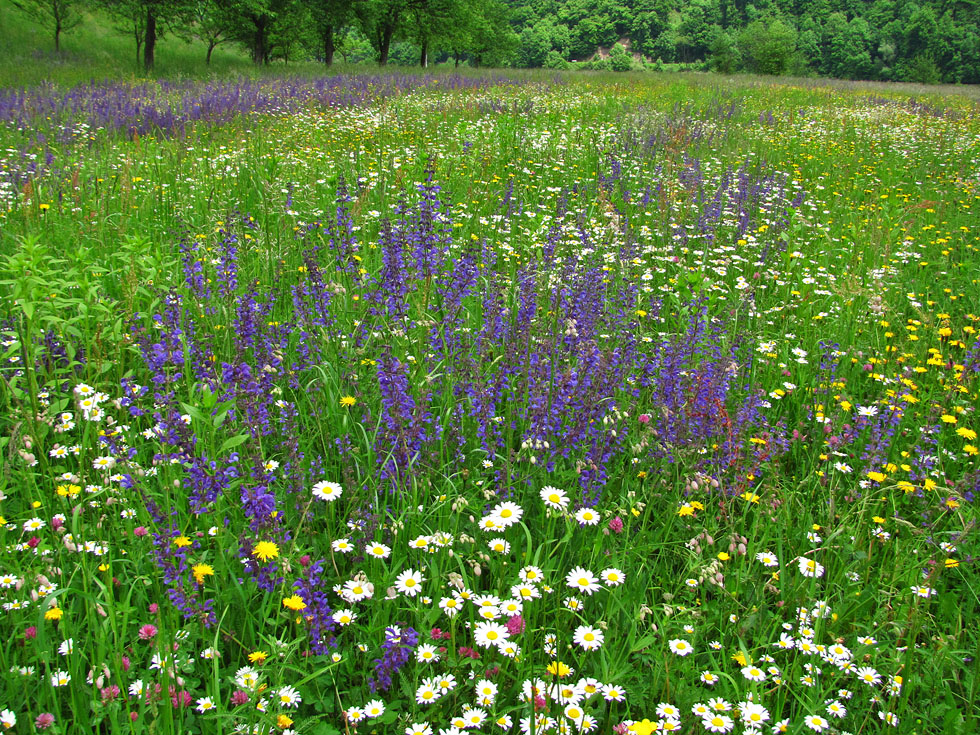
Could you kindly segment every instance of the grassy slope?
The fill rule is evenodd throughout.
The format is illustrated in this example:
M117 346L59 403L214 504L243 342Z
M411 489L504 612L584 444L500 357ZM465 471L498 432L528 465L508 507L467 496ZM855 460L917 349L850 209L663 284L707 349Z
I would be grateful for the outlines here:
M52 83L67 86L92 81L133 79L146 76L137 60L133 38L102 12L84 13L82 22L72 30L62 33L60 54L55 52L52 32L13 6L0 0L0 88ZM159 39L156 52L156 67L150 76L157 78L207 78L234 75L257 76L271 71L313 76L325 73L325 66L314 62L276 64L271 67L257 67L235 46L219 46L214 50L210 66L205 65L206 44L196 40L187 41L170 34ZM778 81L795 86L831 86L875 92L888 91L913 95L958 94L980 102L980 87L965 85L926 85L906 83L863 82L783 77ZM752 86L773 84L774 78L748 75L711 75L699 73L681 73L680 77L714 77L723 85ZM620 74L609 72L577 72L576 75L625 82L637 76L648 77L650 73ZM548 78L566 75L550 70L529 70L509 69L508 75ZM329 73L366 69L364 65L351 66L335 63ZM457 71L450 65L432 68L428 71ZM399 68L403 72L422 72L415 66Z
M55 53L52 32L9 4L0 2L0 87L28 86L48 81L68 85L93 80L116 79L140 76L140 69L136 62L135 44L131 36L117 30L117 25L103 14L85 13L81 24L61 36L61 53ZM154 77L203 77L250 72L253 66L246 57L230 46L219 46L214 52L210 67L205 65L206 45L198 41L188 42L168 34L158 42L156 55L157 67L153 73Z

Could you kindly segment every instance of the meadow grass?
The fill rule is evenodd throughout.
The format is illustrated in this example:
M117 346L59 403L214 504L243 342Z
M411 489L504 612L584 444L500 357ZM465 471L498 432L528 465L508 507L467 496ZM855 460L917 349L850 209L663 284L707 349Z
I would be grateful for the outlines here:
M973 732L977 727L976 539L978 338L978 111L968 97L712 77L481 74L423 76L399 74L314 79L296 75L204 83L132 82L3 92L0 197L2 428L0 721L14 731L399 733L514 732Z

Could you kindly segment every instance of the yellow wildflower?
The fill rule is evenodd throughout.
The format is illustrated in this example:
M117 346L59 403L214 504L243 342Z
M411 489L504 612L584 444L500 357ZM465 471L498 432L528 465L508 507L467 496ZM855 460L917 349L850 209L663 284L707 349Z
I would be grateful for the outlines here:
M201 563L202 564L197 564L192 567L192 572L198 585L203 583L205 577L214 575L214 569L210 565Z
M650 735L658 730L657 724L652 722L648 719L645 719L640 722L635 722L628 727L628 731L637 735Z
M571 668L562 662L558 661L552 661L546 669L548 673L554 676L563 677L567 676L571 674Z
M277 558L279 554L279 549L276 543L268 541L260 541L254 545L252 555L264 562Z

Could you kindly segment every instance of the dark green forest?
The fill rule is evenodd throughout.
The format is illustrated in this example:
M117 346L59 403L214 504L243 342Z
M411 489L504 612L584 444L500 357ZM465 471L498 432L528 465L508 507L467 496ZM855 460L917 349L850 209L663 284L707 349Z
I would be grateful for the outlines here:
M557 0L0 0L12 4L47 29L56 50L63 34L71 32L83 14L98 14L110 19L116 29L132 39L136 61L146 70L153 69L156 41L168 35L197 39L207 48L207 61L216 46L237 46L257 64L314 59L328 66L340 57L346 63L444 64L477 66L602 70L683 69L933 83L980 83L980 0Z

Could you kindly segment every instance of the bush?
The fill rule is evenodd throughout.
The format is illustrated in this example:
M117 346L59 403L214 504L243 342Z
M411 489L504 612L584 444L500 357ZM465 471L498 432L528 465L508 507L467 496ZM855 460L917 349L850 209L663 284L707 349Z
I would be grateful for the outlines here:
M720 28L711 42L710 53L708 61L712 70L727 74L734 72L739 66L741 62L741 52L735 38Z
M749 70L760 74L777 75L782 74L789 70L796 50L797 34L795 29L778 19L767 22L760 20L753 21L740 33L739 44Z
M617 44L612 48L609 61L611 69L616 72L626 72L632 70L632 59L630 55L621 44Z
M941 72L936 62L930 55L924 54L920 54L913 59L906 67L902 75L907 81L925 84L938 84L941 80Z
M543 67L549 69L566 70L570 68L570 64L555 50L550 50L547 55L544 62Z

